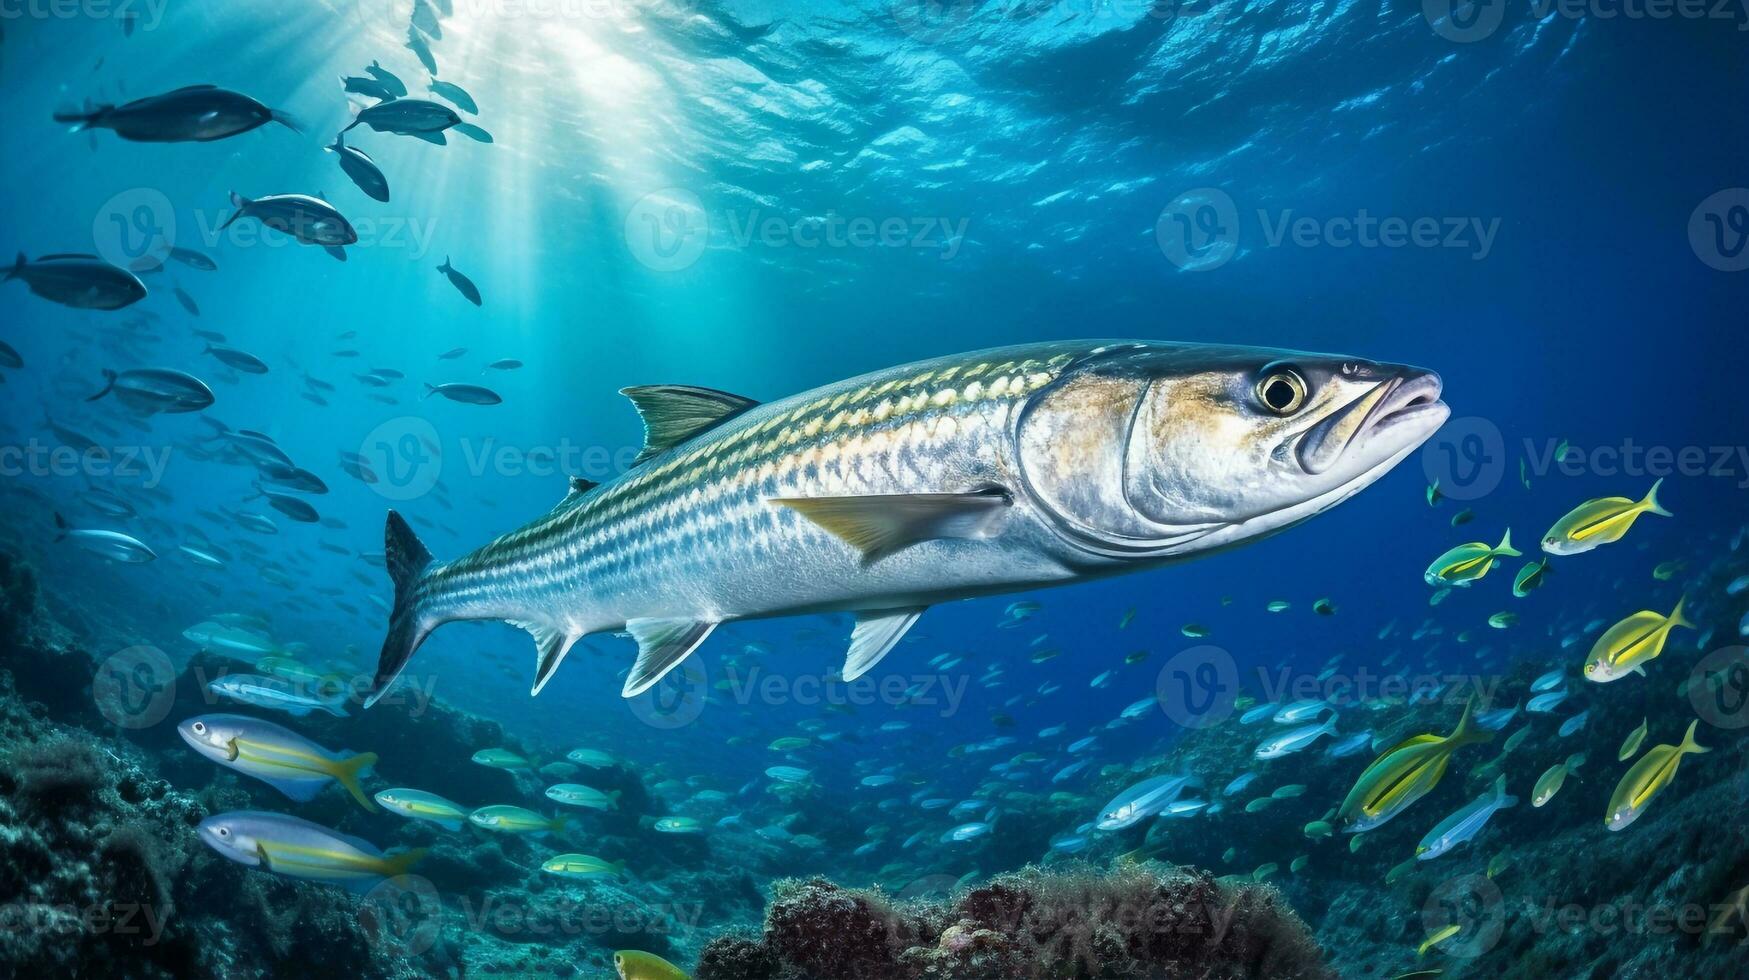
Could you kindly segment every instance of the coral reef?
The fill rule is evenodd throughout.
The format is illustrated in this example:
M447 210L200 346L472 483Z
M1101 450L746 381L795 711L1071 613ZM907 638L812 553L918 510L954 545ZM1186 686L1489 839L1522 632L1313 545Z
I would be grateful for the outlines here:
M697 980L796 980L825 977L859 980L1097 977L1333 978L1307 928L1271 888L1258 885L1231 885L1186 868L1158 871L1137 867L1101 874L1088 870L1028 870L1000 875L947 901L890 897L881 892L846 889L821 879L789 880L775 885L762 936L724 935L703 949Z

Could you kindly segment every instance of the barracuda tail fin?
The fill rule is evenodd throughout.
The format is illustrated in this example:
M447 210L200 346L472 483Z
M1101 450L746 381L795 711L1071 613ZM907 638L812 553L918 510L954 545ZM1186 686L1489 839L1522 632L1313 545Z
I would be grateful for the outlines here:
M371 691L365 702L366 709L380 699L436 623L422 620L418 607L419 585L427 569L434 563L434 559L405 520L392 509L388 514L385 530L385 564L394 585L395 593L387 635L384 641Z

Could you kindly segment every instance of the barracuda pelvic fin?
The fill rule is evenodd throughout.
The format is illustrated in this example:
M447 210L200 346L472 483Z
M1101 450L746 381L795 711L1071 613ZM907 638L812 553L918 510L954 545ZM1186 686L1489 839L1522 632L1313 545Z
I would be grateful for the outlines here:
M683 619L633 619L626 622L626 630L639 645L639 654L625 681L621 696L633 697L648 689L679 664L711 634L717 624Z
M1014 501L1005 490L992 489L967 493L937 493L797 498L771 498L768 502L794 510L859 551L865 566L901 550L927 540L950 538L982 539L994 533L1001 518Z
M893 648L927 608L921 607L858 614L853 631L847 658L841 673L844 681L854 681L876 665Z
M535 623L512 622L517 626L528 631L533 637L537 647L537 671L530 695L538 694L556 670L573 644L583 635Z

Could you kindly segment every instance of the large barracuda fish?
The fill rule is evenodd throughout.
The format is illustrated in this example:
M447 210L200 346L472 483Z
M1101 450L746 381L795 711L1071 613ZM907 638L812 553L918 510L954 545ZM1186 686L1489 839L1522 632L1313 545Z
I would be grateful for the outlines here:
M723 621L847 610L856 617L842 676L851 681L875 666L930 604L1086 580L1190 558L1261 538L1318 514L1372 483L1426 440L1449 416L1436 373L1351 358L1242 347L1119 341L1018 346L929 360L858 377L766 404L711 389L667 385L624 388L645 423L646 444L632 469L602 485L579 481L549 514L451 562L436 563L398 513L388 514L385 551L396 595L369 703L379 698L434 627L456 620L504 619L532 633L539 652L533 690L537 694L580 636L624 630L639 646L622 694L637 696L679 664Z

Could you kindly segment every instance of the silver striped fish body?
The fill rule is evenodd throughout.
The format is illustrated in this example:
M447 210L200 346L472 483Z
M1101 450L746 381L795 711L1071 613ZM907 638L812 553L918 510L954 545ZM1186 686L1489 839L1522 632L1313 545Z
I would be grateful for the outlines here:
M881 371L761 405L721 395L723 420L655 453L610 483L574 493L545 516L449 563L435 563L396 514L390 514L386 551L398 591L373 701L433 627L458 619L504 619L530 630L539 648L537 692L578 636L627 628L641 646L625 694L647 689L722 621L836 610L858 613L846 677L873 666L928 604L1074 581L1179 559L1253 540L1318 513L1376 479L1428 436L1446 416L1435 374L1372 362L1252 348L1112 341L1025 345L925 361ZM650 405L673 392L628 388L658 446Z
M1049 532L1008 534L989 542L931 540L866 567L855 550L794 511L768 503L769 499L933 493L1012 485L1016 469L1013 420L1028 394L1045 385L1074 355L1054 348L1035 348L996 360L949 358L891 369L760 406L434 572L430 601L441 616L549 622L582 633L621 629L630 618L692 616L717 621L827 609L891 608L962 595L984 582L992 592L1067 579L1074 575L1049 556Z

